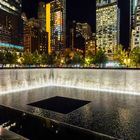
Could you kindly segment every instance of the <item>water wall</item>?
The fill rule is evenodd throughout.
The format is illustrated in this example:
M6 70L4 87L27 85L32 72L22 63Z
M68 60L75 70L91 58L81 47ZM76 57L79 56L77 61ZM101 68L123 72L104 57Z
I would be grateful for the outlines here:
M114 69L54 69L53 72L53 78L52 76L55 85L58 86L74 87L79 88L95 90L119 93L123 93L138 94L140 95L140 70L132 70Z
M53 70L49 69L1 69L0 72L0 94L2 94L12 92L26 90L30 89L43 87L48 86L54 84L52 83L51 72Z
M49 86L57 86L72 87L76 88L85 89L95 90L119 93L121 93L140 94L140 70L133 70L103 69L57 69L51 68L53 69L1 69L0 72L0 94L29 89L42 87Z

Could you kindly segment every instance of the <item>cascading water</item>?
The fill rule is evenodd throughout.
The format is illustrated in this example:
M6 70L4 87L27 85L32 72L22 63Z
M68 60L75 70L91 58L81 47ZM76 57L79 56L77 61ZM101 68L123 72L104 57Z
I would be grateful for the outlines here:
M103 91L119 93L139 94L140 94L140 70L122 70L104 69L55 69L54 72L54 80L55 78L54 84L57 86L62 86L78 88L82 89L86 89Z
M61 86L78 88L82 89L86 89L104 91L119 93L121 93L140 94L140 70L123 70L103 69L5 69L7 70L2 69L1 71L0 69L0 92L1 94L18 91L32 89L32 88L36 88L48 86Z
M0 93L2 94L12 92L26 90L36 88L44 87L50 85L52 85L52 82L50 74L51 70L49 69L8 69L4 70L0 70Z

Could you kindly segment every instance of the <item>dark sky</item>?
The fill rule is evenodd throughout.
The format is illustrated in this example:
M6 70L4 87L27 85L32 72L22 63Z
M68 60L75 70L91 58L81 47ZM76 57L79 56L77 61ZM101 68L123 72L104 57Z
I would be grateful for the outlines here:
M71 20L69 21L76 20L78 22L85 22L89 23L92 27L93 31L95 31L95 0L67 0L67 11L66 9L67 16L67 20ZM37 17L37 10L38 2L40 1L49 2L52 0L23 0L23 10L26 14L28 18L31 17Z

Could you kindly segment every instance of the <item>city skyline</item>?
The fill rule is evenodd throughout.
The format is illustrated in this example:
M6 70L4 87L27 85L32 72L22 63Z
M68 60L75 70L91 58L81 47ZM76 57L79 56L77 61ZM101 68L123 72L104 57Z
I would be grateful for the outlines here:
M66 3L67 11L66 9L67 16L67 20L70 21L76 20L78 22L85 22L89 23L91 27L93 32L95 32L96 31L95 26L96 25L95 20L96 22L95 18L96 14L95 13L96 9L96 5L95 1L91 0L86 0L86 3L85 1L75 0L67 0L67 5ZM24 0L23 2L23 6L22 11L26 13L27 17L30 18L34 17L37 18L37 15L38 3L42 1L46 3L48 3L53 0L34 0L36 1L28 0Z
M72 22L74 19L76 22L87 23L91 26L91 28L93 33L97 32L96 31L96 1L90 0L83 1L77 0L67 0L66 3L66 21L68 26L68 22ZM121 29L120 36L120 42L124 47L124 48L128 49L130 41L130 27L131 23L130 18L130 1L132 0L117 0L118 6L120 10L121 13L120 18L120 31ZM22 12L23 10L26 14L28 18L34 17L37 18L37 14L38 4L41 0L35 0L36 1L29 0L25 0L23 1L23 5ZM53 0L42 0L43 2L47 3ZM114 0L110 1L107 2L114 2Z
M90 59L85 59L90 50L92 54L96 55L101 48L110 60L114 59L115 51L122 46L122 48L129 53L132 51L132 48L139 47L139 19L139 6L137 6L137 11L133 14L130 8L135 7L136 2L132 0L124 0L123 2L120 0L104 0L94 1L94 3L90 0L80 2L79 0L76 1L72 0L55 0L50 2L48 1L43 2L38 0L34 1L34 3L31 1L24 1L23 8L21 11L22 4L22 0L7 0L9 1L2 0L0 5L1 11L0 15L3 20L1 22L1 49L9 48L7 49L13 48L17 49L22 48L20 51L32 53L38 52L40 54L44 53L49 55L53 53L66 53L68 49L72 51L79 51L86 62ZM28 15L28 19L24 13L21 13L25 8ZM90 19L96 23L93 24L89 24ZM33 16L28 12L32 10ZM74 58L73 56L69 56L70 59ZM17 1L21 5L16 5ZM71 60L67 62L71 64ZM20 6L19 9L15 7ZM91 30L92 27L95 31ZM30 10L28 9L30 6ZM94 13L90 11L94 11ZM60 62L64 62L63 60Z

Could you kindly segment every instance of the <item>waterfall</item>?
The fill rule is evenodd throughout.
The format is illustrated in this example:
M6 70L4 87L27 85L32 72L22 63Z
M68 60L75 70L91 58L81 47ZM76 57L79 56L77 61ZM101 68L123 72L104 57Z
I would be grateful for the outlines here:
M30 89L43 87L50 86L60 86L76 88L92 90L104 91L109 92L121 93L140 94L140 70L131 70L103 69L55 69L51 68L49 69L1 69L0 72L0 94L1 94L25 90L29 90Z
M47 86L51 85L51 79L50 74L51 70L49 69L4 69L0 70L0 94L10 93L13 92L27 90L35 88L38 88Z

